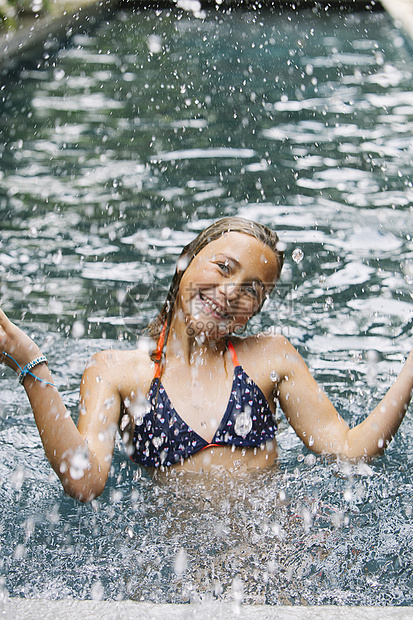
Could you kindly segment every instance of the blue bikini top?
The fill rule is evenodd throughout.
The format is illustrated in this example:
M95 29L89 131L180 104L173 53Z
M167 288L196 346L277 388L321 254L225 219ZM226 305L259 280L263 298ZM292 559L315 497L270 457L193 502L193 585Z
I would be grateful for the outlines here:
M231 392L226 410L210 444L189 427L175 410L160 380L158 367L149 391L147 409L141 420L136 421L134 430L133 451L130 458L139 464L150 467L169 466L180 462L201 450L213 445L233 445L239 447L257 448L274 438L277 427L272 412L266 399L261 390L246 373L239 364L233 345L229 341L228 346L234 366L234 374Z

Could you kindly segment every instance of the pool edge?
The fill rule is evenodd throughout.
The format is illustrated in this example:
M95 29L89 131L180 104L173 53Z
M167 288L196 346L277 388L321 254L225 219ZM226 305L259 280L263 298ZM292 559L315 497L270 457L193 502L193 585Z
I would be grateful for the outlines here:
M213 602L186 604L159 604L128 601L84 601L73 599L54 600L13 598L6 598L0 605L0 614L7 620L27 620L37 618L44 620L64 620L81 616L83 620L101 620L107 618L119 620L135 619L142 617L148 620L184 618L202 620L215 620L219 617L258 620L272 618L279 620L348 620L407 620L413 617L412 607L348 606L286 606L248 605L236 606L232 603Z
M119 0L79 0L75 2L68 0L55 3L53 12L37 17L25 18L15 31L9 30L0 34L0 73L4 75L13 71L23 68L27 60L33 62L33 58L40 58L45 51L54 46L63 47L64 43L75 33L84 29L98 20L103 19L117 8Z
M51 47L53 42L58 46L75 33L120 8L158 8L166 6L172 7L176 4L175 0L53 0L51 13L38 16L25 17L16 30L0 32L0 74L5 74L19 69L39 51L39 58L47 45ZM396 26L400 28L413 40L413 0L249 0L224 0L223 7L238 7L247 9L262 8L260 9L290 8L297 12L301 10L323 6L332 10L375 10L382 9L388 12L395 22ZM219 7L214 0L200 0L207 7Z

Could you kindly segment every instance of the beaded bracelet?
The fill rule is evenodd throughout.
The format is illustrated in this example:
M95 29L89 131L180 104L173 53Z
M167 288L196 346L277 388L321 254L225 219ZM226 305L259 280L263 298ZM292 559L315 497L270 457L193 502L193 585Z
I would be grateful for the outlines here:
M37 357L27 364L22 368L18 362L10 355L3 350L1 354L6 356L13 361L20 370L19 381L20 384L23 384L24 378L28 375L32 376L36 380L48 385L54 386L54 384L50 382L44 380L34 375L31 371L34 367L42 363L48 363L46 356L42 355Z
M47 360L46 356L42 355L37 357L27 364L23 368L19 377L19 383L22 384L27 374L36 366L42 363L46 363L47 365Z

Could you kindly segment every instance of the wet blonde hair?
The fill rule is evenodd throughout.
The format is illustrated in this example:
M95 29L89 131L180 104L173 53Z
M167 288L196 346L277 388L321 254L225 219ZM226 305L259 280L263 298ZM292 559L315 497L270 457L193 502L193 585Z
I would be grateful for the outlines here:
M237 232L249 235L261 241L273 251L277 260L277 280L280 275L284 260L284 254L280 247L279 239L276 233L264 225L240 217L226 217L217 221L199 233L197 237L184 247L178 260L176 269L165 301L157 317L147 328L149 335L158 340L162 330L165 329L163 346L160 352L157 348L150 357L157 362L161 361L163 351L166 345L181 280L185 271L195 256L206 246L223 235L230 232Z

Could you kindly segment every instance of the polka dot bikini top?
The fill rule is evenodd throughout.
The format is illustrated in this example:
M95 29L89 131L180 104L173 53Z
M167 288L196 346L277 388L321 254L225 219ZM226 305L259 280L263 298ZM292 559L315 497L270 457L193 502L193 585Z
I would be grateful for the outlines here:
M142 418L135 422L132 460L142 465L150 467L168 466L178 463L203 449L213 445L233 445L239 447L256 448L273 439L277 428L272 412L266 399L261 390L246 373L239 364L233 344L229 342L228 346L234 366L234 374L231 392L227 406L218 428L210 444L189 427L176 411L161 383L158 365L148 395L148 407Z

